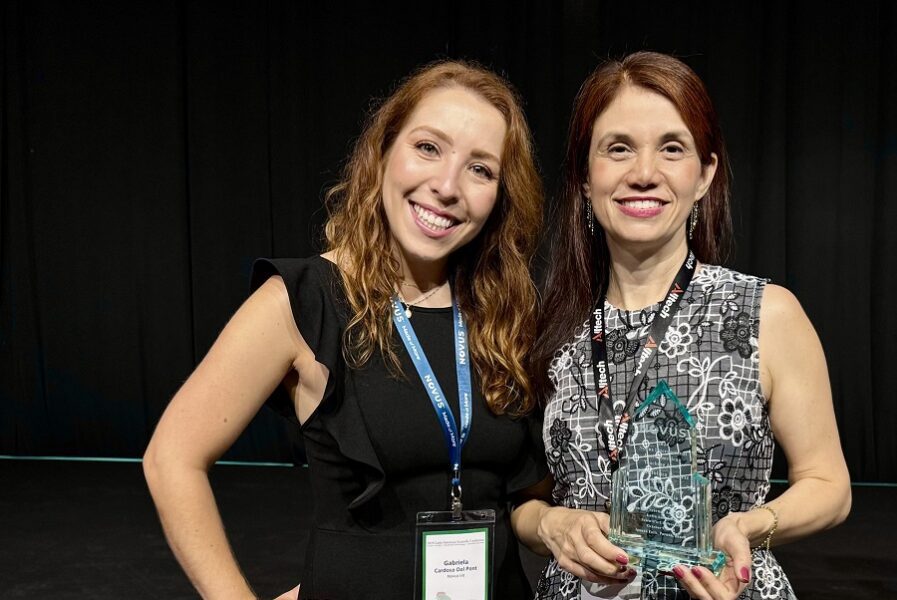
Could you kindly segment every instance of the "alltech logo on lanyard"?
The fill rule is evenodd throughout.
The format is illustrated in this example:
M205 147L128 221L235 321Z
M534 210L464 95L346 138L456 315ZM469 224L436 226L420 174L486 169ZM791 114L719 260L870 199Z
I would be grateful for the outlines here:
M392 318L436 413L448 448L451 473L451 481L449 493L450 510L418 511L415 532L415 599L456 598L487 600L492 597L492 581L495 510L463 510L461 492L461 451L469 435L472 419L472 390L466 327L463 315L453 298L453 327L461 427L459 431L445 396L411 324L404 311L398 298L393 298Z
M680 301L687 290L695 271L696 263L694 253L690 251L676 276L661 306L655 314L646 342L638 356L632 381L627 394L622 413L618 415L614 412L609 383L604 308L606 297L606 290L602 290L590 319L591 331L592 360L599 412L603 403L607 403L614 418L613 425L600 429L613 471L618 467L619 454L626 440L632 411L638 398L638 391L657 352L657 346L664 338L672 320L679 308Z

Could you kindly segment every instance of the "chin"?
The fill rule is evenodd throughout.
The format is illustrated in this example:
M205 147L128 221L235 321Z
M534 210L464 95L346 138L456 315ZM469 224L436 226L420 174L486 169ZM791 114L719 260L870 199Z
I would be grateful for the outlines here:
M401 249L408 260L423 264L438 263L445 262L455 249L443 248L423 248L419 247L405 247Z

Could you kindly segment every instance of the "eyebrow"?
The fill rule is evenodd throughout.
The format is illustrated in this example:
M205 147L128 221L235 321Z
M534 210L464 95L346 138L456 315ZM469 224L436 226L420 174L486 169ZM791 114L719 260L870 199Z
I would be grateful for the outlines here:
M424 131L434 136L439 138L450 145L454 145L454 140L446 133L436 128L430 126L422 125L411 130L411 134L418 131ZM483 160L492 160L500 165L501 161L497 156L487 151L480 149L475 149L471 151L471 156L476 159Z
M499 165L501 164L501 160L497 157L491 153L483 150L476 149L471 152L471 157L481 160L489 160L493 161Z
M678 141L683 142L688 141L692 141L693 137L689 131L685 130L674 130L664 134L661 138L662 142L671 141Z
M621 132L610 131L603 135L597 142L596 146L602 146L611 142L621 142L634 145L634 140L629 134ZM674 141L679 141L681 142L693 140L691 133L686 130L673 130L665 133L660 137L661 142Z
M633 140L630 136L624 133L610 131L599 138L596 143L596 146L603 146L609 142L622 142L631 144Z

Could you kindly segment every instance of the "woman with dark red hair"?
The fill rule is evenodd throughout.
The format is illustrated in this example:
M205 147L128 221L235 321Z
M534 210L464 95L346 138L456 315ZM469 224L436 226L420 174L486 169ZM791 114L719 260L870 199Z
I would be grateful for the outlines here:
M540 579L536 598L794 598L792 587L768 548L840 523L850 510L849 478L839 443L823 351L813 328L795 297L783 288L720 266L730 243L729 180L726 151L714 109L701 79L681 61L662 54L642 52L603 65L585 81L574 104L540 331L534 355L546 405L543 433L556 506L531 503L517 514L518 519L536 511L538 526L520 527L522 538L554 555ZM668 440L671 447L696 432L692 463L710 483L711 542L727 563L717 574L707 568L678 562L652 562L608 540L613 477L620 465L646 449L631 431L646 405L657 414L674 405L687 429L672 428L657 415L656 427L684 435ZM654 474L650 493L622 507L626 513L641 511L643 501L662 516L657 533L693 542L698 530L695 515L698 497L669 494L676 482ZM789 460L789 490L767 503L775 436Z

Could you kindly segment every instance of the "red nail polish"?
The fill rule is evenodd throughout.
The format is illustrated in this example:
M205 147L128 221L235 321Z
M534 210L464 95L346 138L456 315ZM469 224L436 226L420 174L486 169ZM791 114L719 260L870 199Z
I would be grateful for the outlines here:
M626 574L626 576L630 578L634 578L637 574L637 571L630 567Z
M693 567L691 570L692 574L698 579L702 579L703 575L701 571L696 567Z
M740 569L741 581L744 583L749 583L750 579L750 571L747 567L743 567Z
M615 560L621 565L626 565L630 562L627 556L623 554L618 554Z
M678 566L674 566L672 570L674 575L679 579L682 579L684 576L684 571L681 566L676 565Z

